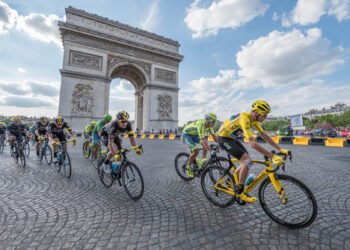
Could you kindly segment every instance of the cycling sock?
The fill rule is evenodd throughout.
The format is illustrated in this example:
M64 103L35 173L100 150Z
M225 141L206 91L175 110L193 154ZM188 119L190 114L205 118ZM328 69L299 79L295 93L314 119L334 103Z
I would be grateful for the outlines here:
M244 188L244 184L238 184L237 187L238 190L237 191L238 194L241 194L243 192Z

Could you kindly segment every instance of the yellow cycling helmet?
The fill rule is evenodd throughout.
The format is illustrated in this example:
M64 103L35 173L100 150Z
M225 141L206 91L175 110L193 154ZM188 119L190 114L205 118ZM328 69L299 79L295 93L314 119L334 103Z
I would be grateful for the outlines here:
M21 121L21 117L17 116L13 118L12 121L15 122L20 122Z
M271 111L270 105L265 101L263 100L259 100L255 101L252 105L252 109L250 110L255 111L256 111L260 114L262 115L266 115L270 113Z
M129 118L129 114L125 111L121 111L117 113L116 117L119 121L124 120L128 120Z
M90 124L90 127L93 128L96 126L97 122L96 121L92 121Z
M58 125L60 125L64 123L64 119L60 116L59 116L55 119L55 123Z

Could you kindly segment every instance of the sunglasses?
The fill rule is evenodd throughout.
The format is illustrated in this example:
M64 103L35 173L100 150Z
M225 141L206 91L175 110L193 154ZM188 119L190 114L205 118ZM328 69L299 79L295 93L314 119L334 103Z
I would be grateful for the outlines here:
M124 121L119 121L124 124L129 122L126 120L122 120Z

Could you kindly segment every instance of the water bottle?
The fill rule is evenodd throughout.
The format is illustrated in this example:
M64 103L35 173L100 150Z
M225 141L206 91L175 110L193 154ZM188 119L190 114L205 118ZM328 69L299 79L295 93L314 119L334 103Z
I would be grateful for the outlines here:
M244 185L247 186L253 182L255 178L255 176L252 172L246 179Z
M112 170L115 174L116 173L119 167L119 163L115 161L113 161L112 164Z

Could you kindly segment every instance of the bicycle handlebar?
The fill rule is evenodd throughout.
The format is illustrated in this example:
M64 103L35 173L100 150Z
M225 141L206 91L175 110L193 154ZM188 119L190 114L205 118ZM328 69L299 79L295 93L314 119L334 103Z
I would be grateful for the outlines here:
M292 152L290 151L288 151L288 155L283 154L279 152L280 153L275 154L277 153L274 150L270 152L272 153L280 156L284 159L282 160L286 160L288 157L291 162L292 160ZM284 172L285 168L285 164L284 164L280 166L278 166L273 170L266 170L266 172L273 173L278 171L281 166ZM268 161L268 157L265 156L265 160Z

